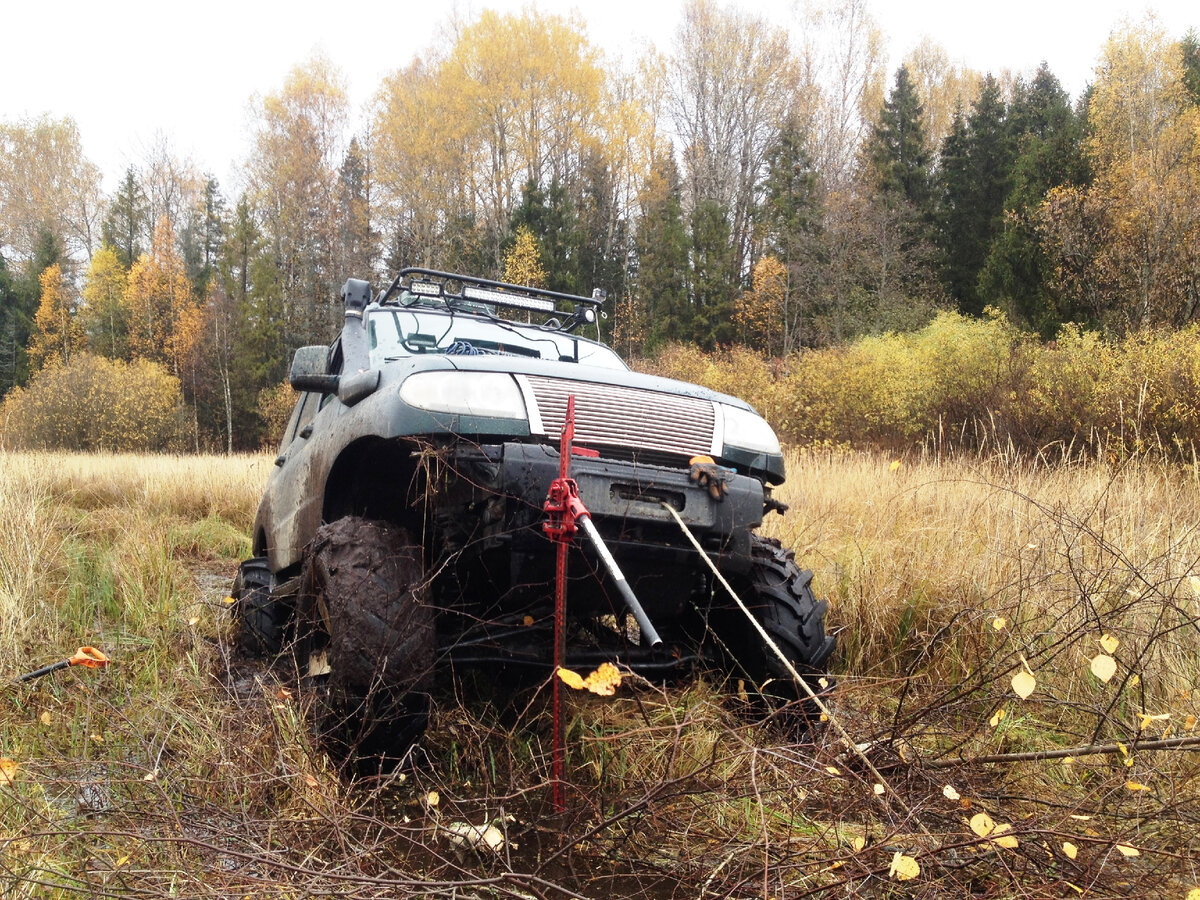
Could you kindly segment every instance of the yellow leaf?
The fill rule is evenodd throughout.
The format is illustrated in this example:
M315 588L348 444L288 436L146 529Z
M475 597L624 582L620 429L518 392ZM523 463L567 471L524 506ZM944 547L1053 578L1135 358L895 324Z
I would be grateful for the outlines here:
M1189 891L1184 900L1200 900L1200 886Z
M827 713L822 712L819 717L819 722L826 722L830 719Z
M840 775L840 770L833 766L826 766L825 771L830 774L836 776Z
M986 812L980 812L971 818L969 824L971 829L977 836L986 837L992 833L996 827L993 819Z
M440 794L436 791L430 791L426 796L426 802L429 807L436 807L440 802Z
M1123 756L1128 757L1128 750L1126 746L1121 742L1117 742L1116 746Z
M1184 723L1185 728L1190 731L1194 729L1197 722L1197 716L1190 714L1186 716Z
M1068 756L1063 758L1062 763L1065 766L1069 767L1074 765L1075 760L1072 756Z
M1131 757L1126 757L1124 760L1124 765L1127 767L1132 767L1134 764L1134 759Z
M1136 674L1133 674L1128 681L1128 685L1132 688L1138 686L1140 683L1140 676Z
M826 677L819 677L818 682L819 686L824 689L829 687L829 683Z
M1100 645L1105 652L1109 654L1113 653L1118 647L1120 643L1119 639L1112 635L1106 633L1099 640Z
M1018 840L1014 835L1004 834L1011 830L1012 826L1007 823L1003 823L996 826L991 839L993 843L1002 848L1007 849L1015 849L1018 845ZM997 837L997 835L1005 835L1001 837Z
M1140 729L1144 730L1150 727L1153 722L1169 720L1172 714L1168 713L1153 715L1143 713L1138 713L1140 720Z
M1093 675L1105 683L1109 682L1115 674L1117 669L1116 662L1113 657L1104 654L1100 654L1091 659L1090 664L1090 669Z
M1140 855L1140 851L1133 846L1122 844L1116 844L1116 850L1126 857L1135 857Z
M1006 710L1002 708L996 711L989 721L990 725L994 728L997 727L1006 715Z
M901 467L902 463L901 460L894 460L890 465L889 469L893 472L897 471Z
M992 620L991 625L994 630L999 631L1003 631L1007 625L1006 617L998 616Z
M15 779L15 775L18 769L18 764L12 759L6 757L0 759L0 786L4 786L11 785Z
M885 793L885 789L884 785L876 782L873 786L873 790L874 794L881 796Z
M534 624L534 618L530 615L525 615L523 618L523 625L530 626Z
M1064 884L1072 889L1077 893L1081 895L1084 893L1083 889L1069 882L1064 882Z
M102 735L98 733L94 733L90 735L90 739L94 742L104 744L104 739Z
M143 776L142 780L146 782L154 781L157 777L158 773L158 769L156 769Z
M1128 781L1124 784L1129 791L1149 791L1150 787L1135 781Z
M920 875L920 868L916 859L896 851L893 856L888 875L900 881L910 880Z
M123 855L117 859L115 863L115 868L121 868L129 862L130 858L128 855Z
M1077 849L1076 845L1068 841L1069 842L1063 842L1062 847L1063 853L1069 858L1073 860L1077 857Z
M607 662L603 663L584 680L583 685L588 691L601 696L612 696L620 685L622 681L622 675L614 664Z
M305 773L303 778L307 786L314 789L319 787L319 781L311 773Z
M198 624L200 620L198 617L192 617L188 619L188 627L192 627Z
M946 784L942 791L944 797L952 801L957 801L960 799L960 795L953 786Z
M1011 683L1012 689L1020 699L1026 699L1032 694L1036 687L1036 679L1032 673L1027 670L1022 670L1013 676Z
M228 596L221 601L226 605L232 605L237 602L234 597Z
M52 718L51 714L48 710L44 710L39 716L39 721L45 726L49 726L52 722Z
M852 841L852 846L855 851L856 852L860 851L865 847L866 841L864 836L856 836Z
M581 690L584 686L584 679L577 673L571 670L560 667L557 671L557 676L568 686L576 690Z
M1071 814L1070 817L1075 820L1082 821L1088 821L1092 818L1090 815L1076 814Z

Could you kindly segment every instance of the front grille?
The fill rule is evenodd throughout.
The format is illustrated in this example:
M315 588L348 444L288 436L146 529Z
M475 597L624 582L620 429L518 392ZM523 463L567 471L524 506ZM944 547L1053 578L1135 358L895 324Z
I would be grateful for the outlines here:
M711 401L647 390L530 375L527 379L547 435L555 439L561 434L569 395L575 394L575 437L581 444L644 449L688 456L712 453L716 409Z

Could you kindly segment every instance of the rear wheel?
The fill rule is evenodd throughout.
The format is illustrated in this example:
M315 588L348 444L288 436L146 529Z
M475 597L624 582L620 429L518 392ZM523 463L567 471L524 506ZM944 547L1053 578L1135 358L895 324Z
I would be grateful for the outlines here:
M244 560L240 565L231 590L231 596L234 600L233 613L238 624L238 644L253 656L274 656L281 652L292 609L289 604L274 600L271 595L275 579L264 556Z
M741 598L786 659L816 694L826 690L818 681L835 647L835 640L825 633L826 602L815 597L811 588L812 572L798 567L791 551L782 547L779 541L754 535L751 539L752 566L749 575L741 580ZM787 667L740 610L727 608L722 611L719 635L734 658L735 667L756 685L760 694L774 705L786 704L801 712L805 719L815 719L817 711L807 692L795 682Z
M335 756L347 758L399 758L425 729L428 713L428 691L432 684L436 647L435 612L428 602L421 548L398 525L348 516L320 528L305 557L303 577L304 604L317 636L310 642L317 657L323 649L329 672L318 726Z

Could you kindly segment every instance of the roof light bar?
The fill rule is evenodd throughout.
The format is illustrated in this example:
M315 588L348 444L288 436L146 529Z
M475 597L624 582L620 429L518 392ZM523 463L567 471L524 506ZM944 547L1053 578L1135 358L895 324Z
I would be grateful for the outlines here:
M548 299L520 295L469 285L463 285L462 296L467 299L475 300L510 307L545 312L553 312L556 308L555 301Z
M423 296L438 297L442 296L443 290L441 284L430 281L421 281L415 280L410 283L408 290L413 294Z

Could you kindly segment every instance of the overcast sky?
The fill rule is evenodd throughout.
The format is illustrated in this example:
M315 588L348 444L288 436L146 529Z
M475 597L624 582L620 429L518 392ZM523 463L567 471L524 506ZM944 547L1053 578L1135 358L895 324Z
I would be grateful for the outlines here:
M103 169L110 190L128 164L137 164L158 135L165 135L178 156L187 157L228 185L236 182L236 162L245 157L251 96L278 90L287 72L320 48L346 73L355 106L366 104L386 74L427 49L451 8L450 3L370 0L287 0L206 0L189 4L159 0L64 0L42 7L28 0L5 0L0 23L0 119L10 121L43 113L72 117L80 127L87 155ZM872 12L887 37L891 71L926 34L942 45L953 59L981 71L1031 71L1044 59L1074 97L1090 80L1108 33L1127 20L1140 21L1151 8L1173 37L1200 26L1200 3L1169 0L1154 2L1015 0L999 3L970 3L957 0L869 0ZM539 0L539 10L583 15L591 40L611 56L635 55L647 42L668 50L679 20L681 0ZM734 5L790 27L795 21L792 0L742 0ZM523 0L459 1L459 9L521 9Z

